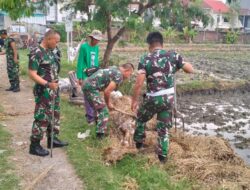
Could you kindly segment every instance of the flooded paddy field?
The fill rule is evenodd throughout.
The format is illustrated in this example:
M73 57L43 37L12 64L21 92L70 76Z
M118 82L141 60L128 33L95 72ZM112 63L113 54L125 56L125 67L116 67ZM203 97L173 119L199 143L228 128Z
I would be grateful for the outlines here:
M250 98L249 92L247 93L235 93L231 92L226 94L200 95L187 96L179 98L178 110L183 114L185 123L185 131L189 134L197 135L214 136L221 137L227 140L238 155L244 159L249 166L250 164ZM182 126L180 122L177 123L180 128Z
M184 116L186 125L184 130L190 134L197 135L216 136L221 137L227 140L238 155L240 155L250 166L250 89L249 85L250 79L250 53L243 51L221 51L216 52L185 52L184 54L187 60L193 63L195 69L199 71L193 76L186 77L181 72L177 78L178 83L192 82L192 80L199 80L206 86L207 81L212 81L215 83L229 83L225 89L216 88L216 90L207 88L206 90L198 93L194 93L190 92L186 94L184 93L177 99L178 109ZM236 81L243 81L249 84L239 88L235 87L230 88L230 83L234 83Z

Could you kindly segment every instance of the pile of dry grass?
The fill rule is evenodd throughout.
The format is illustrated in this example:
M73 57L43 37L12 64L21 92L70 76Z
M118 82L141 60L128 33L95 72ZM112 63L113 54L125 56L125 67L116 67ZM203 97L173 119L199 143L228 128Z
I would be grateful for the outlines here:
M173 179L180 179L184 177L190 179L194 179L200 183L206 189L215 189L219 188L234 189L250 189L250 168L245 165L244 161L235 154L228 142L220 138L215 137L195 136L188 135L178 131L170 130L170 147L167 164L176 166L175 172L173 175ZM105 161L112 163L122 159L125 154L135 154L138 152L134 146L133 141L126 144L124 144L124 137L126 129L132 139L134 127L134 122L132 117L114 111L111 114L111 120L116 127L113 128L111 142L111 146L104 150L104 157ZM147 135L145 143L147 148L141 151L148 157L150 164L154 164L159 163L155 155L155 149L157 134L154 129L155 119L152 119L146 130L146 135ZM128 113L133 114L130 109L131 102L129 97L122 97L122 98L114 100L114 105L120 109Z

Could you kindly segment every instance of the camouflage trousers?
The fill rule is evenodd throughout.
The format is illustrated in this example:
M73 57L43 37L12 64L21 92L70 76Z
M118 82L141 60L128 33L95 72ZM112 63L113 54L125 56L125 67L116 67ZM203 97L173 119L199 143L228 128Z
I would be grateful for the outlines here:
M98 90L90 89L83 88L83 92L86 98L89 103L94 109L96 113L97 120L96 133L106 133L107 131L107 125L109 117L109 114L108 109L105 102L101 96L99 91Z
M34 120L32 128L32 132L31 137L30 136L31 141L38 141L42 140L45 133L49 136L51 131L53 105L52 104L53 100L53 96L55 98L54 113L54 121L55 125L53 129L53 134L55 135L59 134L60 122L60 100L59 91L54 92L48 88L46 88L40 85L37 85L34 89L35 103L36 103L35 107L34 116Z
M158 135L158 140L157 151L156 149L157 154L166 157L168 153L169 145L169 138L168 131L172 126L172 112L173 98L169 98L167 97L169 96L166 95L162 96L158 96L154 97L150 96L145 96L142 103L139 108L137 115L136 125L136 129L134 135L134 141L139 143L143 143L145 136L146 138L145 130L146 122L150 120L156 113L157 115L157 122L156 127Z
M7 71L9 80L11 87L16 88L20 87L19 86L20 81L19 80L19 64L16 64L13 59L8 59L7 62Z

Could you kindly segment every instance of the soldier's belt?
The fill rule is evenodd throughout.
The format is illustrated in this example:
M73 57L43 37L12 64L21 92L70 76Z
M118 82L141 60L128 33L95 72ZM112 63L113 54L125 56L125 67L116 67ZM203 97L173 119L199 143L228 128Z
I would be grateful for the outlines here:
M171 88L162 90L152 93L146 93L147 96L151 96L155 97L156 96L169 95L173 95L174 93L174 87Z
M89 68L84 70L86 74L88 77L95 73L95 72L99 70L99 67L94 66L94 67Z

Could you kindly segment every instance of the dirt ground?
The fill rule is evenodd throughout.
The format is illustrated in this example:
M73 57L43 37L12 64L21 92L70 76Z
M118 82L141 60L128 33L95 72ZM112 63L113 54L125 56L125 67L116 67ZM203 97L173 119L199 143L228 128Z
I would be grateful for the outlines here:
M32 93L32 82L28 79L21 79L21 93L6 92L5 89L9 87L6 71L5 56L0 56L0 72L1 76L0 91L0 98L1 106L3 106L5 115L5 120L0 122L12 135L12 142L11 146L14 151L14 155L9 159L15 166L17 175L20 179L20 189L26 189L47 190L51 189L56 190L66 189L73 190L85 189L81 180L77 177L73 168L67 159L67 157L63 149L53 149L53 159L49 156L42 158L28 154L29 148L29 137L31 132L31 128L33 120L34 101ZM42 143L45 148L46 146L45 138Z

